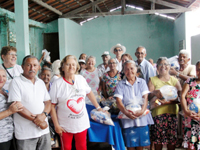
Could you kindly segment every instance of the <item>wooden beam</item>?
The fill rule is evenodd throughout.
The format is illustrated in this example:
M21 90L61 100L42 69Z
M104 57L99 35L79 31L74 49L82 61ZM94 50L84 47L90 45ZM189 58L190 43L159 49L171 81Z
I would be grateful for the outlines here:
M149 14L153 14L157 13L161 14L176 13L180 13L192 10L190 9L159 9L157 10L146 10L140 11L136 10L130 11L126 11L124 15L134 15ZM90 13L80 14L66 15L65 18L80 18L85 17L83 18L88 18L96 16L116 16L121 15L121 12L103 12L101 13Z
M31 0L38 4L46 8L55 13L59 15L63 15L61 14L63 13L58 10L52 7L53 6L46 4L48 3L45 3L41 0Z
M185 7L171 3L161 0L145 0L148 1L153 2L160 5L166 6L171 8L182 9L187 8Z
M96 1L92 2L94 3L90 3L81 7L78 8L67 13L62 15L63 16L59 16L62 18L66 18L66 16L75 14L80 12L91 7L93 5L95 5L104 1L105 0L98 0Z
M102 12L98 5L96 5L96 7L99 11L101 14Z
M155 2L153 2L155 1L151 2L151 10L155 10Z
M193 0L187 7L187 8L191 8L192 5L197 1L199 0ZM178 17L182 14L178 14L175 18L175 19L180 18Z
M125 9L126 5L126 1L125 0L121 0L121 6L122 6L121 10L121 14L124 15L125 11L126 7Z

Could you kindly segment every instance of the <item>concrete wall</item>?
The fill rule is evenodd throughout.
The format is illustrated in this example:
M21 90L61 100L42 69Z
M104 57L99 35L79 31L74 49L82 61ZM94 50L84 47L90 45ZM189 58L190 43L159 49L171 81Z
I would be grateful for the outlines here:
M179 41L184 40L186 40L186 33L185 18L185 13L183 13L180 17L175 20L174 27L174 55L178 55L179 51Z
M127 48L127 53L131 54L134 59L136 59L134 54L137 47L141 45L146 47L147 51L147 59L152 57L155 61L161 56L165 56L170 57L174 55L174 21L154 15L139 15L131 16L114 16L100 17L84 24L83 24L82 28L83 52L89 55L93 55L97 57L97 64L102 62L101 58L101 54L105 51L110 51L110 48L118 43L120 43ZM114 55L111 56L114 57Z
M191 54L192 58L192 62L191 60L192 64L196 64L197 61L200 60L200 33L199 35L193 36L191 38L191 50L192 56Z
M47 24L40 23L33 20L29 20L29 46L30 54L34 55L39 58L41 57L41 52L43 48L43 33L59 32L58 31L58 22L57 20ZM4 9L0 8L0 48L1 48L8 45L16 47L16 37L15 18L15 14L11 12ZM18 58L18 64L21 64L23 57L21 58L19 53Z

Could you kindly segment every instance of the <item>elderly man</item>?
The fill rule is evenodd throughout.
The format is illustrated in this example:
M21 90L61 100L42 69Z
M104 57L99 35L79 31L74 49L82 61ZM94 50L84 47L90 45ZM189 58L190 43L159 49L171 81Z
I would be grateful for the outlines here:
M8 92L8 88L10 83L13 78L19 76L23 71L21 67L21 66L16 64L17 58L17 49L15 47L9 46L4 46L1 51L1 59L3 60L2 69L3 67L6 71L7 75L7 80L3 88Z
M109 52L107 51L106 51L102 54L101 58L102 56L103 63L97 66L99 67L97 67L99 72L100 77L102 77L104 73L108 72L110 69L108 66L108 62L110 58Z
M16 101L20 101L24 106L22 111L18 113L14 114L15 136L17 140L17 146L18 150L50 150L51 148L50 138L48 124L47 120L47 116L50 111L51 107L50 97L43 81L36 76L39 68L39 63L38 59L34 56L28 55L23 59L22 66L24 72L20 76L13 79L10 84L9 89L9 97L8 101L11 102Z
M122 62L121 58L122 54L124 54L126 51L126 47L120 44L117 44L111 48L110 51L111 52L116 55L117 65L117 69L120 73L122 69Z
M143 75L144 79L148 85L149 78L154 76L156 75L153 67L145 58L147 54L146 55L146 51L145 47L139 46L136 50L135 55L137 58L136 63L139 68L141 68L141 71Z
M180 66L180 67L179 71L176 70L172 67L171 66L170 73L172 75L174 75L178 78L180 82L182 87L183 87L183 85L186 80L191 77L195 77L196 76L196 72L195 65L188 64L188 63L190 60L190 55L188 51L186 50L181 50L179 53L178 61Z

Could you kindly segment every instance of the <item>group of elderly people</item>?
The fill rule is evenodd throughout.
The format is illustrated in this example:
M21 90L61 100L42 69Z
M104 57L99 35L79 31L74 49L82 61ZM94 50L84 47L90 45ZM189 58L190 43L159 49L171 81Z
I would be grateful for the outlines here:
M184 124L183 147L189 149L200 149L200 128L199 123L200 117L199 113L189 110L188 105L195 101L200 101L200 60L196 64L196 70L194 65L187 64L190 60L189 53L185 50L181 50L179 54L178 60L180 67L179 71L172 68L166 57L160 57L157 61L156 68L149 62L145 59L146 55L146 49L141 46L137 48L135 54L138 60L134 61L130 55L126 53L126 48L119 43L111 48L111 52L116 55L116 58L111 58L107 50L102 55L103 63L95 67L96 61L94 56L86 56L86 54L81 54L78 61L74 55L67 55L62 61L58 60L52 63L52 67L45 65L40 69L39 62L36 57L29 55L24 58L21 66L16 64L17 56L17 52L16 48L9 46L3 47L1 51L1 57L3 62L0 69L0 150L13 150L15 145L20 150L51 150L51 145L47 117L50 113L56 132L60 135L61 144L63 150L71 150L73 137L75 141L76 150L87 150L87 130L90 125L86 104L92 104L99 111L108 112L103 110L96 99L96 95L100 95L104 97L106 101L115 99L118 109L130 119L121 119L122 132L125 144L128 150L141 150L153 143L155 150L161 150L164 144L170 150L174 150L177 139L177 131L179 104L180 102L184 113ZM166 101L159 89L165 85L169 85L175 87L178 92L178 100ZM142 99L141 109L134 112L127 110L125 106ZM143 116L150 100L154 107L149 114ZM159 104L154 102L159 100Z

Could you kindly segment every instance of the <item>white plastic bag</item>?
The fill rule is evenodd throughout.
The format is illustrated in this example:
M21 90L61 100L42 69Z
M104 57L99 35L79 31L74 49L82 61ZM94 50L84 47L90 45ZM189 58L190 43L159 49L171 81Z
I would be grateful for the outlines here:
M178 56L177 55L169 58L168 59L169 63L170 61L171 67L172 67L177 70L181 69L180 68L180 66L178 62Z
M106 113L107 112L98 111L95 109L93 109L90 113L92 119L97 122L100 123L108 125L110 125L114 126L114 124L111 118L110 112L109 114L108 112ZM102 109L104 110L109 110L109 106L108 108L107 106Z
M166 101L173 100L177 99L178 97L177 90L174 86L166 85L160 88L160 92L161 92L163 96Z
M200 111L200 99L196 98L197 99L194 99L192 103L188 105L189 110L196 112L194 113L199 113Z
M135 100L134 100L130 103L125 106L127 110L133 112L133 113L137 111L142 109L141 106L142 105L144 104L144 99L143 98L135 97ZM117 117L119 119L131 119L129 118L124 114L120 111ZM142 117L142 116L146 115L150 112L149 109L146 109L144 113L140 116L138 118Z
M134 112L138 110L141 110L141 106L140 105L136 105L130 104L126 106L126 109L129 111ZM131 119L129 118L124 114L120 111L117 117L119 119ZM144 113L140 116L137 118L139 118L146 115L150 112L149 109L146 109Z
M44 61L45 60L49 62L50 62L50 52L48 52L45 48L43 51L42 49L42 54L45 53L44 57Z

